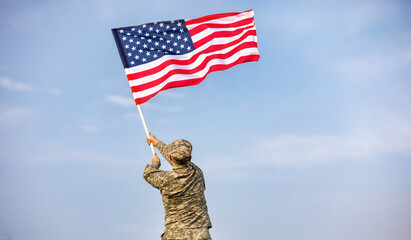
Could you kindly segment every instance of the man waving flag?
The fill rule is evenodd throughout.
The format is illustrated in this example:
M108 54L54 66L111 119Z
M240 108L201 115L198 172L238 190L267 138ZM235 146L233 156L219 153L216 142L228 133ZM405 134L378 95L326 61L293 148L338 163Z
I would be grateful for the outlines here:
M137 105L144 103L161 91L171 88L189 86L199 84L210 72L224 70L241 63L252 61L258 61L259 57L257 46L257 38L253 10L243 12L227 13L210 15L194 19L156 22L135 26L111 29L135 100Z
M171 88L195 85L200 83L210 72L228 69L234 65L250 61L258 61L257 39L254 21L254 12L250 10L239 13L227 13L211 15L189 20L163 21L128 27L112 29L113 33L132 92L140 114L153 155L152 164L146 166L143 176L146 181L159 190L162 195L165 212L165 229L160 239L197 239L212 240L208 229L212 227L204 194L205 188L204 176L201 169L191 162L192 144L186 140L179 139L170 144L166 145L149 133L141 110L140 105L154 96L160 91ZM155 152L154 147L158 148L163 156L173 167L173 171L166 171L160 170L160 160Z

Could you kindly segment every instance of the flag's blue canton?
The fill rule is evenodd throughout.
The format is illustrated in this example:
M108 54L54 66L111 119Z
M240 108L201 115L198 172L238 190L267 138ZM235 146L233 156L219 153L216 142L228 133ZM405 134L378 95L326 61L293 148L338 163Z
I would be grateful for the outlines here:
M136 26L113 29L117 34L117 41L121 43L123 54L123 61L124 67L133 67L153 61L160 58L165 55L178 55L187 53L194 50L194 46L188 30L186 27L184 20L177 20L173 21L169 21L157 22Z

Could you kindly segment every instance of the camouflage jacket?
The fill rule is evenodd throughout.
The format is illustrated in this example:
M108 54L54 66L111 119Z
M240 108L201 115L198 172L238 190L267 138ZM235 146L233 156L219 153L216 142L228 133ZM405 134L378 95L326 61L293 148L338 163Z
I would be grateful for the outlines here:
M147 165L143 174L144 179L154 187L160 190L165 210L165 226L168 228L210 228L212 227L208 212L204 193L205 189L205 184L203 174L200 168L193 163L189 162L187 166L179 167L174 167L172 171L167 171L159 170L160 163L156 163L151 165ZM156 145L165 159L172 165L172 163L169 158L169 150L167 145L160 141Z

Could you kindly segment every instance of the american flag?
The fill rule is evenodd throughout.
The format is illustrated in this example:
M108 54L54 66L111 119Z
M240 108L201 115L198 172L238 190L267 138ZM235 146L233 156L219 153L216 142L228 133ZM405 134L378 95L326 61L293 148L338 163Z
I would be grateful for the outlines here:
M257 38L254 20L254 14L253 10L240 12L216 14L188 20L161 21L135 26L112 29L117 46L136 104L141 104L147 101L161 91L171 88L189 86L199 84L210 72L224 70L241 63L258 60L260 56L257 47Z

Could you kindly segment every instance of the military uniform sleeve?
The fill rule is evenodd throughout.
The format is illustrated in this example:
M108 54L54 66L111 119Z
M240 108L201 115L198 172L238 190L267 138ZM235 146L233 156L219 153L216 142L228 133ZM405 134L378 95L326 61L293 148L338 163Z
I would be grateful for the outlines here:
M197 165L190 161L189 164L190 165L199 172L202 180L200 181L202 181L202 185L204 188L205 190L206 188L205 181L203 172L202 171Z
M160 152L164 158L168 161L171 166L173 166L173 164L170 160L169 158L169 154L170 150L169 145L167 145L161 141L159 140L155 146Z
M159 170L160 164L161 163L155 163L152 165L147 165L144 170L143 177L149 184L158 189L161 189L163 185L164 187L166 176L166 172L162 170Z

